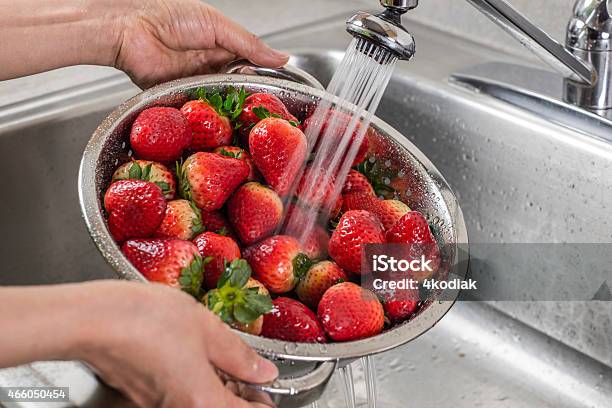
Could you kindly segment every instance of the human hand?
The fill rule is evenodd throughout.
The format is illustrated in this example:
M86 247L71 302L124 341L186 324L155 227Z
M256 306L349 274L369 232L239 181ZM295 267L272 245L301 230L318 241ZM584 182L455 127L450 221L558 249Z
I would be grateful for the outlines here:
M115 56L114 66L126 72L137 85L146 88L158 83L186 76L216 72L228 62L238 57L245 58L258 65L276 67L284 65L288 60L288 55L272 49L255 36L214 8L197 0L146 0L137 2L135 7L122 19L118 31L119 35L115 48Z
M80 328L80 343L72 348L75 354L69 357L82 360L94 367L105 382L121 391L140 407L195 407L262 408L268 405L247 402L238 397L224 385L215 372L215 368L246 382L259 383L273 380L279 374L274 364L260 357L218 318L189 296L175 289L155 284L148 285L116 281L102 281L79 285L79 297L94 299L82 313L90 312L93 316Z

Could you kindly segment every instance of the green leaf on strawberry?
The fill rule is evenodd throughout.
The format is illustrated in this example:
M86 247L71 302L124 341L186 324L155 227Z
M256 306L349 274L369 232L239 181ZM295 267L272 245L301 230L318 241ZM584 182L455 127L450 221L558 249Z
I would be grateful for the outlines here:
M298 253L294 258L292 262L293 267L294 271L294 275L299 279L300 279L305 275L309 268L313 265L313 261L304 253Z
M176 162L176 174L178 182L178 189L181 197L191 202L192 200L191 188L186 174L183 170L183 163L182 159Z
M231 152L226 151L228 150L222 149L221 150L219 153L221 155L233 158L241 158L242 154L242 152L235 153Z
M379 160L371 160L369 159L362 162L354 168L356 170L365 176L373 187L377 196L381 196L387 199L394 199L396 190L387 183L398 175L397 171L380 165Z
M196 255L190 265L182 270L178 280L182 290L197 298L200 296L200 292L203 281L203 269L206 264L213 260L211 256L204 259L197 255Z
M216 91L209 95L204 88L198 88L196 91L196 97L212 106L220 115L229 117L232 122L236 120L241 114L245 100L248 95L243 86L239 91L234 86L229 86L226 92L225 99L220 92Z
M197 207L193 201L189 201L189 204L193 211L196 216L193 220L191 229L192 229L194 235L196 235L204 231L205 229L202 222L201 213L200 209Z
M216 289L211 290L205 295L204 302L212 312L216 314L225 322L231 325L236 323L247 324L254 321L262 315L271 311L273 306L269 295L264 295L259 293L259 288L255 287L249 288L246 285L251 275L251 269L248 263L243 259L238 259L226 264L225 270L218 281Z
M278 118L282 119L284 118L280 115L275 113L271 113L268 109L263 106L257 106L252 109L252 112L261 120L272 117L274 118ZM299 126L299 123L292 120L288 120L288 121L292 126L297 127Z

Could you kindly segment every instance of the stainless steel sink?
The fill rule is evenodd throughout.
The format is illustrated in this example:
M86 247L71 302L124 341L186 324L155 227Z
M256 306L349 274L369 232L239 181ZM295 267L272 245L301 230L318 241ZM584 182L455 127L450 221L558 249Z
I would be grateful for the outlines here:
M450 73L480 62L503 61L526 64L473 44L438 35L425 27L412 27L420 47L413 62L399 64L377 114L414 142L433 161L459 197L472 243L612 243L611 206L612 190L612 145L560 126L496 100L449 84ZM380 407L612 407L612 302L587 301L509 302L464 302L459 302L436 327L410 344L377 357ZM123 76L116 77L18 105L0 114L0 151L4 199L0 204L0 219L6 235L0 251L5 266L0 273L0 284L50 283L114 277L90 241L77 208L76 175L80 154L92 131L110 109L137 91ZM296 56L293 62L325 82L329 80L349 40L338 20L270 36L269 41L278 47L292 50ZM51 384L79 386L52 373L71 371L71 366L54 363L54 371L43 365L0 371L0 385L10 383L18 375L42 378ZM524 271L509 280L502 265L494 264L483 272L520 294L522 287L536 285L552 277ZM342 394L337 385L328 390L320 407L343 407ZM357 397L365 395L357 366ZM82 394L79 401L97 405Z

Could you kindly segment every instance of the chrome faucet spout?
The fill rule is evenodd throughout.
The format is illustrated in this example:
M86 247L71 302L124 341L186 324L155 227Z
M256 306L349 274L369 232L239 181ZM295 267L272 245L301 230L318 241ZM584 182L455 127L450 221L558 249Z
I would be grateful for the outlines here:
M597 73L593 66L575 55L561 44L552 38L504 0L466 0L471 4L539 57L553 68L567 78L593 86L597 80Z

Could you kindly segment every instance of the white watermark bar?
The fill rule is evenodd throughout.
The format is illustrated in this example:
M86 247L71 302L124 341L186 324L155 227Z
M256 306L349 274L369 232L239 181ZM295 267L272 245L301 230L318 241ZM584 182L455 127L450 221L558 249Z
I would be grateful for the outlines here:
M0 403L19 402L70 402L69 387L0 387Z

